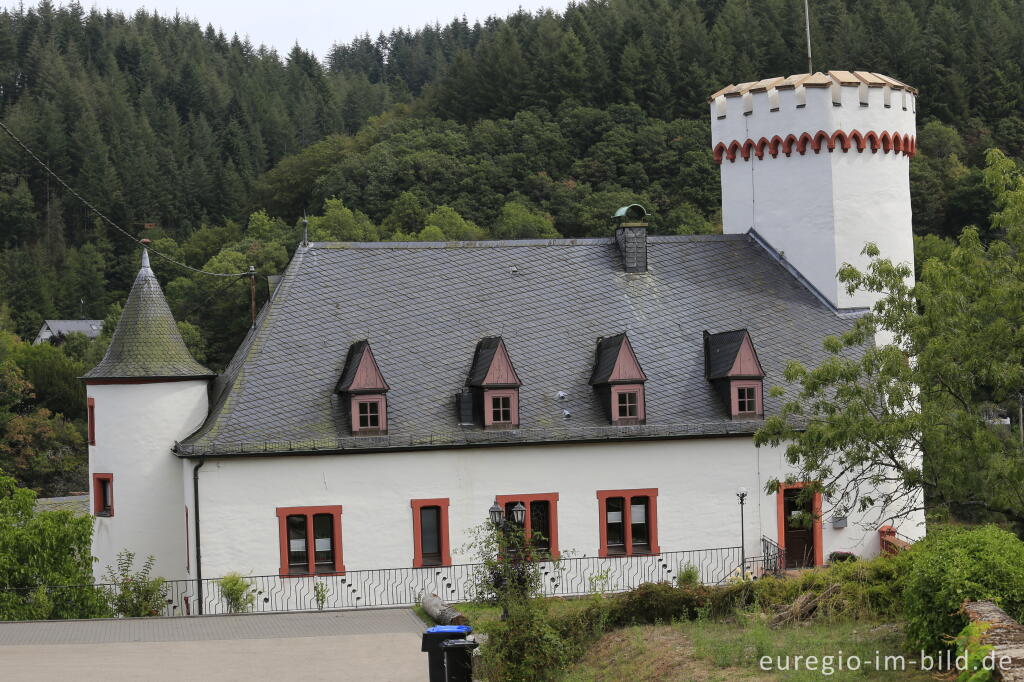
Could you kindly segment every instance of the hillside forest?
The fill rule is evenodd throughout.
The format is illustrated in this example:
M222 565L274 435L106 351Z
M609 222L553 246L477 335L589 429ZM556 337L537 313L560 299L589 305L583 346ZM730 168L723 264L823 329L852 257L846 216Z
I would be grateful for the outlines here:
M653 213L652 230L663 235L720 231L719 172L712 159L706 97L726 84L806 71L802 1L793 0L594 0L572 4L562 13L546 12L403 29L335 45L321 61L297 44L286 55L178 17L139 11L130 15L44 1L0 12L0 120L103 216L177 261L206 272L237 273L256 267L260 303L268 296L268 277L282 272L301 236L305 218L310 240L454 240L608 235L615 208L638 201ZM973 225L982 245L1005 238L1013 205L1024 204L1019 168L1024 156L1024 54L1024 0L817 0L812 3L811 31L816 68L864 69L885 73L919 88L918 152L910 168L919 260L948 253L964 228ZM45 495L72 492L84 487L84 390L77 378L100 358L138 266L139 246L99 217L5 135L0 135L0 468ZM249 325L248 278L213 278L154 256L153 263L189 346L200 361L221 371ZM44 319L106 318L105 335L93 342L74 336L38 346L29 345Z

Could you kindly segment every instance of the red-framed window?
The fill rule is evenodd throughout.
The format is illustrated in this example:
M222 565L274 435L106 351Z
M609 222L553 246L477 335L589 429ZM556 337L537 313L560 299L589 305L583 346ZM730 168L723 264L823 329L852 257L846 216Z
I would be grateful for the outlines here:
M96 445L95 428L95 399L90 396L87 400L87 423L88 445Z
M814 517L811 529L811 539L813 546L813 562L815 567L824 566L824 560L822 530L822 496L820 492L814 492L811 502L811 510ZM789 525L786 514L785 491L807 487L812 484L805 482L797 482L795 483L781 483L777 492L777 543L782 550L786 550L786 532ZM791 559L787 556L787 565Z
M114 508L113 473L94 473L92 477L93 485L93 512L95 516L110 517L114 517Z
M413 566L417 568L429 566L447 566L451 565L448 519L449 498L434 498L430 499L411 499L413 519L413 539L414 553Z
M342 505L332 506L322 506L277 508L276 513L279 523L280 561L279 575L284 576L305 576L319 574L338 574L344 572L342 545Z
M558 546L558 524L557 505L559 498L559 493L542 493L540 494L496 495L496 501L505 511L507 517L511 519L511 512L516 503L522 503L526 509L524 520L524 533L526 537L531 539L533 545L539 552L548 554L551 558L558 558L560 554Z
M758 380L743 381L739 380L732 380L730 387L730 399L732 416L736 417L740 416L753 417L763 415L762 381Z
M352 394L351 399L351 429L353 433L378 434L387 433L387 402L385 394Z
M599 556L606 557L643 555L659 553L657 526L657 488L649 489L631 489L598 491L600 545Z
M644 389L643 384L622 384L611 386L611 415L613 424L625 425L646 423Z
M503 428L513 428L519 425L518 389L485 389L483 399L484 427Z

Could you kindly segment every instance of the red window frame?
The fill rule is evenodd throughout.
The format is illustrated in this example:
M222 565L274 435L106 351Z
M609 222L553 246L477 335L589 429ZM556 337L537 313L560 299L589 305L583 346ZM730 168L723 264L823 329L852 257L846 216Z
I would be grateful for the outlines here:
M342 547L342 505L325 506L287 507L275 509L278 520L279 530L280 564L279 577L313 577L327 575L339 575L345 572ZM333 534L332 541L334 545L334 571L327 573L317 573L315 565L315 550L312 544L314 540L313 525L313 516L318 514L329 514L333 516L332 523ZM306 536L308 563L308 573L290 573L288 557L288 537L287 516L305 516L307 529Z
M483 402L484 422L484 427L503 428L514 428L519 426L519 414L518 389L485 389ZM492 403L492 398L510 397L511 422L494 422L493 418Z
M93 513L95 516L108 517L114 517L113 473L95 473L92 475L93 487ZM109 508L103 508L103 485L107 486L109 501Z
M763 382L759 380L732 380L730 387L730 406L732 417L743 416L759 416L763 415ZM739 388L754 388L755 410L752 412L739 412Z
M557 505L559 498L559 492L550 493L510 495L497 495L494 500L503 510L509 502L522 501L527 508L524 523L524 533L527 538L532 537L530 505L535 501L545 501L549 503L550 539L549 537L550 548L549 552L552 559L557 559L560 555L558 544L558 524Z
M351 429L353 433L383 434L387 432L387 404L386 395L382 394L353 394L351 397L350 415L351 419ZM379 422L379 427L361 428L359 422L359 403L375 403L378 405Z
M657 502L658 488L649 489L633 489L605 490L597 491L600 541L599 556L612 558L616 557L643 556L661 553L658 543L657 522ZM606 504L607 498L620 497L625 498L623 514L625 549L625 554L609 554L608 550L606 518ZM631 505L629 500L633 497L648 497L647 519L650 552L634 553L632 543Z
M450 551L448 514L449 498L410 499L413 518L413 545L414 551L413 568L421 568L427 566L450 566L452 562ZM420 510L425 507L431 507L436 506L440 508L439 528L441 559L441 564L425 564L423 555L421 517Z
M88 445L96 446L95 427L95 399L90 396L87 400L87 423Z
M643 384L621 384L611 386L610 398L611 402L611 420L613 424L641 424L645 423L646 416L645 411L645 397ZM637 415L634 417L620 417L618 413L618 395L627 393L637 393Z
M812 512L815 517L812 526L814 549L814 562L816 567L824 566L824 560L822 538L822 521L821 517L822 503L822 496L820 492L815 492L812 501ZM794 483L781 483L777 492L777 543L781 549L785 551L785 537L786 523L784 507L784 491L788 489L801 489L812 484L808 482L798 482Z

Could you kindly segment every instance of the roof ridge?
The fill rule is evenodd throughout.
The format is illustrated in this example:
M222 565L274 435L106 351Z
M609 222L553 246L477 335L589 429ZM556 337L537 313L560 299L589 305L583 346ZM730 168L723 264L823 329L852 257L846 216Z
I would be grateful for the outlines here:
M599 237L505 240L474 240L435 242L402 241L322 242L311 242L308 249L327 250L390 250L481 248L502 248L548 246L583 246L615 244L615 238L611 236ZM743 239L746 235L726 234L684 234L682 235L648 235L648 241L660 243L677 242L734 240Z

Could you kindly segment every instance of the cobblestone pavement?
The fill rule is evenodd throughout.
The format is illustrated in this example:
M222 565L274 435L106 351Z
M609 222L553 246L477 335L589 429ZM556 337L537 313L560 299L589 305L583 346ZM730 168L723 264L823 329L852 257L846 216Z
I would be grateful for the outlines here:
M141 619L0 623L0 680L157 680L210 680L216 682L234 680L279 680L284 679L410 682L426 678L426 655L420 652L420 635L425 625L408 609Z

